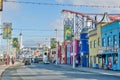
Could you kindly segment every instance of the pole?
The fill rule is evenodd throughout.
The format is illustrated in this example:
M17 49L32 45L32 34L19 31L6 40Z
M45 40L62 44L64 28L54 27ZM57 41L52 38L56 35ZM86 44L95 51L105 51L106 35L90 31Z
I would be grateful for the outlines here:
M74 15L74 30L73 43L73 68L75 68L75 38L74 40L75 36L75 29L76 25L75 18L75 13Z
M56 33L56 66L58 63L58 47L57 36L57 29L55 29Z
M6 58L7 62L6 60L6 65L8 65L8 61L9 49L9 39L7 39L7 46L6 44L7 48L6 51L7 55Z

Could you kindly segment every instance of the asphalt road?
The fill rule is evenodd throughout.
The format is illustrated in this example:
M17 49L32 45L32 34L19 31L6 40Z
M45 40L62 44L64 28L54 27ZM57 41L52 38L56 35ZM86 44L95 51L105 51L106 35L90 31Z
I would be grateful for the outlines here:
M22 65L18 67L14 68L10 68L5 71L2 77L2 80L120 80L120 77L116 77L112 76L102 75L94 73L81 72L76 70L72 70L68 68L64 68L58 67L52 64L46 64L41 63L37 64L34 64L27 66Z

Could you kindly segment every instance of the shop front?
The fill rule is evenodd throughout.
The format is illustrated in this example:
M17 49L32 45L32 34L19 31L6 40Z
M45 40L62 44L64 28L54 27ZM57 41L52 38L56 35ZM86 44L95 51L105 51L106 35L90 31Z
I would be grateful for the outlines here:
M116 52L105 52L97 55L100 62L101 59L102 61L102 68L105 69L118 70L120 70L120 53Z

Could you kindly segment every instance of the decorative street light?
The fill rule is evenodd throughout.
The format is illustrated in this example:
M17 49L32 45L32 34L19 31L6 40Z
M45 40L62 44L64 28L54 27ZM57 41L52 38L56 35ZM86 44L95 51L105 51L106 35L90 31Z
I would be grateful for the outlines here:
M59 30L55 29L56 35L56 66L58 63L58 47L57 36L57 31Z

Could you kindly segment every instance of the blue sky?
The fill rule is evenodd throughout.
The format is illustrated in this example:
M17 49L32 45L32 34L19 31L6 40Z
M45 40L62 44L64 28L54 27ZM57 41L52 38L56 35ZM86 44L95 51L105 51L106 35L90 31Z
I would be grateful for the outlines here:
M47 39L46 43L47 42L49 42L50 37L56 37L54 29L58 28L60 30L58 33L58 40L61 41L63 40L63 29L62 20L61 16L62 16L61 12L63 9L70 10L83 13L101 13L108 12L113 13L111 12L118 13L119 13L119 8L111 8L113 9L107 8L102 8L84 7L77 7L65 6L47 5L29 4L20 3L16 3L4 2L3 7L2 15L1 24L4 22L11 22L13 30L12 35L13 39L15 37L19 37L19 33L22 32L23 36L23 45L28 46L28 45L31 46L36 45L37 47L37 43L45 43L45 40ZM120 0L117 0L116 2L113 0L97 0L95 3L95 0L12 0L13 1L19 1L32 2L45 3L49 3L56 4L56 3L61 4L65 4L82 5L101 5L114 6L119 5ZM3 43L6 42L6 40L2 40L1 38L1 45L7 45ZM10 1L12 1L11 0L7 0Z

